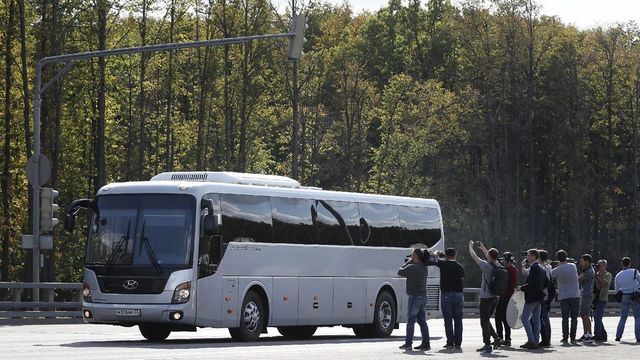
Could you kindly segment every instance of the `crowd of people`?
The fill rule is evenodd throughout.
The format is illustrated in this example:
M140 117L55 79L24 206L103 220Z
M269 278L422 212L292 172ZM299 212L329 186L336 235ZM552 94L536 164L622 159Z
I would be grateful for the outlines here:
M469 253L481 271L479 311L484 345L478 350L487 353L501 347L511 347L511 328L507 320L507 310L511 299L516 290L524 293L524 303L520 318L528 340L519 347L526 349L546 348L551 346L551 327L549 316L551 303L556 299L560 303L562 322L562 344L583 342L587 343L608 341L608 334L602 322L612 280L616 294L616 301L620 302L620 317L615 335L615 341L621 340L630 308L633 310L635 325L635 340L640 344L640 271L632 268L629 256L622 259L622 270L614 277L607 270L607 260L601 259L594 264L591 254L583 254L577 262L567 256L567 252L563 250L556 251L556 261L550 262L548 252L540 249L530 249L524 254L525 258L519 265L511 252L501 253L495 248L488 249L480 242L469 241ZM400 349L430 351L429 330L426 320L426 283L429 265L437 266L440 270L441 307L446 337L445 349L460 350L462 345L464 300L463 291L464 267L456 261L457 253L453 247L434 254L415 248L409 260L397 271L399 275L407 278L406 289L408 299L406 338ZM422 343L413 349L414 322L419 324L422 336ZM583 335L577 339L578 315L581 319ZM520 275L526 280L518 287L518 279ZM476 249L481 251L484 259L477 254ZM495 329L491 321L491 317L495 318Z

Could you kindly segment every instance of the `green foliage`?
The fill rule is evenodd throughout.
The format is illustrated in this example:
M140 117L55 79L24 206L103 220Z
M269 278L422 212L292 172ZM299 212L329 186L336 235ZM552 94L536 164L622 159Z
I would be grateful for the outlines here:
M331 189L436 198L442 207L448 244L464 249L469 238L514 252L534 246L569 249L574 257L586 252L614 261L623 255L639 258L638 187L638 115L640 111L640 29L631 23L583 31L563 24L556 18L540 16L534 1L525 0L466 1L454 6L449 0L393 1L375 13L354 14L349 6L312 2L304 8L309 23L304 57L297 63L299 94L299 180L304 184ZM249 44L113 57L106 60L104 168L107 182L143 180L161 171L224 170L289 175L292 171L292 66L287 62L285 41L255 41ZM12 65L0 64L0 98L9 100L10 117L0 108L1 125L9 119L9 133L1 126L0 144L9 139L9 151L0 157L0 165L9 164L8 191L0 195L10 205L1 208L0 235L9 240L6 278L26 281L30 273L29 253L20 248L20 235L28 232L28 194L24 170L28 147L24 125L24 107L31 113L35 61L49 55L97 50L98 44L98 14L93 2L77 1L25 3L27 95L23 89L18 6L12 33L4 25L0 34L4 53L8 36ZM266 0L196 2L139 0L132 2L107 1L107 48L128 47L146 45L288 31L287 15L274 13ZM73 199L92 196L99 184L96 160L100 68L96 59L79 63L43 95L43 152L53 161L55 172L50 185L61 191L60 205L65 210ZM46 252L46 280L77 281L82 277L84 230L69 236L55 230L55 252ZM0 5L0 21L5 25L9 9L8 1ZM45 67L45 83L62 65ZM4 91L7 71L13 75L9 92ZM142 18L143 2L148 7L147 18ZM171 28L171 4L176 10Z

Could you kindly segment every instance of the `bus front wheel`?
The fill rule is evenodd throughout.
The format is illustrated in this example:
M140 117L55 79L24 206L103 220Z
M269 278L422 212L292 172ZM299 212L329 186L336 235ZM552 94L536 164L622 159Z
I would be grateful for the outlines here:
M312 337L317 330L317 326L284 326L277 328L278 332L284 337L288 339L298 339L296 340L304 339L308 339Z
M266 310L261 297L254 291L249 291L246 295L243 302L241 310L239 327L235 328L229 328L229 331L232 338L237 341L255 341L259 338L265 323Z
M394 328L397 317L397 310L395 301L392 295L387 291L382 291L377 297L374 310L374 319L372 324L360 325L353 326L354 333L359 337L376 337L381 338L390 336Z
M166 327L161 325L155 324L147 324L143 325L139 325L139 330L144 338L150 341L155 342L159 342L163 341L170 335L171 331Z

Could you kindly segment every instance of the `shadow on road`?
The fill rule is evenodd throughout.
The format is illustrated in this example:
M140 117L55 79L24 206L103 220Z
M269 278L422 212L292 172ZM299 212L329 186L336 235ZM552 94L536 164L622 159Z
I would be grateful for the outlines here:
M307 340L290 340L280 336L267 337L261 338L255 342L236 342L228 338L205 339L201 338L193 339L179 339L173 340L169 339L162 342L153 342L145 340L99 341L75 342L60 345L63 347L78 348L93 348L97 347L116 348L122 347L127 348L135 347L140 348L165 349L186 349L238 347L243 346L247 347L254 346L280 346L303 345L343 344L364 343L395 342L399 343L404 340L404 336L393 336L386 338L377 338L365 339L352 336L342 335L333 336L329 335L319 335ZM431 340L438 340L443 337L431 337ZM424 354L424 352L415 351L416 354Z

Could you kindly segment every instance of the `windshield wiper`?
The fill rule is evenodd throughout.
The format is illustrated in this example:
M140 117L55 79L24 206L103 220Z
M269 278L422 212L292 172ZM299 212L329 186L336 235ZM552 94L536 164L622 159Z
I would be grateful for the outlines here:
M104 273L108 274L116 260L116 259L120 260L119 259L122 254L124 250L125 251L128 246L129 236L130 230L131 220L129 220L127 228L127 233L121 237L114 250L111 254L107 260L104 265Z
M141 243L139 253L140 255L142 246L144 246L145 249L147 253L151 263L154 267L156 271L158 274L162 273L162 270L149 241L144 235L145 229L145 222L143 221L142 229L141 234Z

